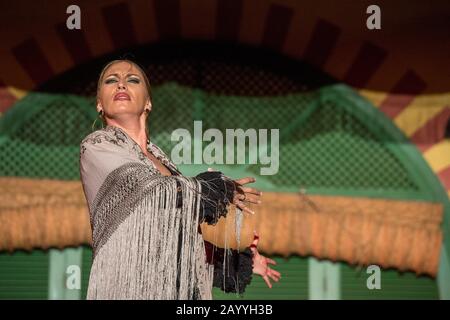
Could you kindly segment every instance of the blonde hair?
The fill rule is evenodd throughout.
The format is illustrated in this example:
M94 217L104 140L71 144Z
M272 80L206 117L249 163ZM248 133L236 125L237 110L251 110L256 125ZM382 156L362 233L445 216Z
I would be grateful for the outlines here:
M105 65L100 73L97 84L97 98L98 100L98 95L102 82L104 76L107 70L113 65L117 63L124 62L126 62L136 67L141 73L144 79L145 84L147 89L148 97L150 101L152 104L151 87L150 82L146 74L141 66L140 66L135 62L128 59L118 59L112 61ZM106 120L103 113L101 117L103 124L106 125ZM148 135L147 127L146 125L147 137Z

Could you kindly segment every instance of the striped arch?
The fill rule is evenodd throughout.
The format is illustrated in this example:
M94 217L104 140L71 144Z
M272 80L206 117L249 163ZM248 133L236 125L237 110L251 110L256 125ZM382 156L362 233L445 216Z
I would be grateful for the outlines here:
M133 1L127 2L119 0L110 5L99 1L82 7L82 30L70 31L65 27L65 8L59 4L49 9L57 19L47 21L46 25L21 36L2 50L0 85L0 116L28 93L56 76L98 57L144 44L185 40L200 40L248 45L269 49L285 56L305 61L353 88L389 117L398 129L417 146L426 162L444 186L450 197L450 142L444 138L446 126L450 117L450 94L425 94L428 84L423 75L406 63L396 63L388 49L370 40L357 41L343 51L340 44L348 39L347 28L325 12L316 14L313 5L287 0L265 0L261 1L239 0L199 0L193 1L173 0ZM383 91L373 91L371 83L391 77ZM447 251L450 246L447 239Z
M62 4L47 8L57 19L16 41L7 50L0 64L4 75L0 80L0 112L4 112L29 91L39 86L56 75L94 58L135 45L166 41L173 41L197 39L257 46L270 49L283 55L308 62L339 80L354 87L390 118L419 148L430 166L450 195L450 142L444 139L445 127L450 118L449 94L423 95L428 83L410 66L394 64L389 58L388 50L370 41L362 40L344 52L337 45L346 38L346 28L334 22L332 13L325 11L315 16L314 5L291 1L271 0L254 2L246 0L184 1L180 0L154 1L117 2L112 4L95 3L82 5L82 30L68 30L65 25L65 9ZM374 78L387 79L393 76L393 80L385 81L393 84L380 93L367 89Z

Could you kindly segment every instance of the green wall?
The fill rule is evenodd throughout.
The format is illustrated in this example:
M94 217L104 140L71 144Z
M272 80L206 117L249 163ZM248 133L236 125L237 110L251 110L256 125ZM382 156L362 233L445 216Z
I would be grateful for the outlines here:
M52 278L56 279L65 274L67 266L61 265L60 270L54 269L56 275L49 275L51 256L49 251L35 250L31 252L18 251L12 254L4 252L0 254L0 299L48 299ZM339 286L341 299L439 299L437 280L427 277L418 277L413 273L408 272L402 273L395 270L381 270L381 290L367 290L366 282L369 275L364 268L350 266L344 263L339 263ZM276 269L282 273L282 278L279 283L275 283L272 289L268 289L261 277L254 275L252 283L248 286L242 298L235 294L226 294L217 288L213 288L214 299L236 300L242 299L259 300L269 299L298 300L308 299L311 295L309 291L309 258L293 256L288 259L273 257L277 264ZM82 247L78 250L69 249L72 253L79 252L81 260L81 291L78 295L81 299L85 299L88 283L91 260L91 250L87 247ZM61 298L71 299L64 295L64 281L59 282Z

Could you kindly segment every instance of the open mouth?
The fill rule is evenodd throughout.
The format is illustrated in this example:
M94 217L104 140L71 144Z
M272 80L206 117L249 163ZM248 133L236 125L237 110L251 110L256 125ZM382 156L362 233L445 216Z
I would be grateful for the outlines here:
M118 93L114 96L114 100L131 100L129 95L126 93Z

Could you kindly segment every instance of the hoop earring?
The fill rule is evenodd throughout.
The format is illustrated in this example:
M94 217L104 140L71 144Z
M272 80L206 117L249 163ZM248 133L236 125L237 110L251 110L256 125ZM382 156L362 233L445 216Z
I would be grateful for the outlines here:
M102 130L104 127L103 121L102 117L103 119L103 114L104 114L103 110L101 110L98 112L98 116L94 121L91 128L92 128L92 131L94 131L94 127L99 117L102 121L101 120L102 125Z

